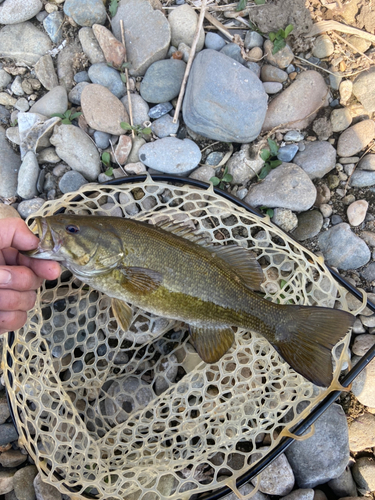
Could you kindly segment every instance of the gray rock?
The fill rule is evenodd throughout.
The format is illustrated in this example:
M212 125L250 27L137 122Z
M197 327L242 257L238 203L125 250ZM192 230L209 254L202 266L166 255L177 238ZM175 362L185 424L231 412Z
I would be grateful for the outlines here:
M375 171L360 170L356 169L353 173L351 178L350 181L350 186L355 187L367 187L375 185Z
M292 163L284 163L270 172L264 180L260 183L250 186L249 193L245 198L245 202L253 206L266 206L270 208L287 208L294 211L306 211L313 205L316 198L316 189L306 173L299 167Z
M284 136L284 140L286 141L290 141L299 142L303 140L304 139L304 135L300 132L295 130L290 130L292 131L288 131Z
M266 64L262 66L261 71L261 78L263 82L277 82L281 83L285 82L288 78L288 74L284 71L274 66L267 64Z
M254 488L249 482L239 487L239 492L246 497L251 493L253 492ZM256 491L251 497L252 500L267 500L270 498L266 495L265 495L259 491ZM228 495L223 497L223 500L238 500L238 497L235 492L233 492ZM218 479L220 480L220 475Z
M41 31L30 22L27 21L22 23L11 25L7 25L0 30L0 57L12 58L15 62L22 63L32 66L39 60L41 56L45 55L52 47L51 41L47 35Z
M328 265L336 267L343 270L356 269L366 264L370 259L371 253L365 242L351 231L349 224L344 223L340 223L331 228L326 232L319 235L318 243Z
M31 465L18 470L14 475L13 478L14 491L16 496L18 500L35 500L35 492L33 484L34 479L38 472L35 465Z
M277 82L264 82L263 85L265 92L270 95L276 94L282 90L283 86L281 83Z
M18 181L17 192L20 197L24 199L30 199L38 195L38 191L36 186L40 171L37 159L35 153L32 151L28 151L24 157L18 173Z
M375 154L368 154L362 158L358 164L357 168L362 170L371 171L375 171Z
M291 210L283 208L275 208L274 213L271 221L285 231L289 232L294 230L298 224L298 220L297 215L292 212Z
M226 43L225 41L220 35L213 32L209 32L206 34L205 41L205 48L214 50L219 51L224 47Z
M179 121L173 124L173 118L168 113L152 123L151 128L153 132L157 137L161 138L170 136L172 134L176 134L178 130L179 126Z
M74 67L72 61L76 59L78 53L82 52L82 48L80 44L76 39L73 43L68 44L58 53L57 60L57 73L59 80L60 85L64 87L69 93L74 84Z
M359 489L360 493L365 495L370 493L375 490L375 463L373 457L359 457L354 465L352 470L354 479Z
M54 163L59 163L61 160L56 153L54 147L50 147L42 150L38 155L38 163L40 164L47 163L51 163L56 164Z
M143 125L144 121L149 121L148 111L149 113L149 106L141 96L137 94L130 94L131 99L133 122L134 125ZM128 114L129 114L129 108L128 97L126 94L121 100Z
M52 57L48 54L41 57L38 61L35 66L35 74L38 79L47 90L52 90L53 88L58 86L58 81L53 62Z
M64 15L62 11L55 11L50 14L44 19L43 24L44 27L52 42L58 45L63 41L63 35L62 28L64 20Z
M0 24L14 24L23 22L27 21L35 16L39 13L43 6L42 2L39 0L29 0L26 2L23 0L5 0L0 7Z
M106 13L104 5L102 0L66 0L64 4L64 13L68 16L72 18L78 25L83 26L88 26L90 27L94 24L104 24L106 20Z
M162 12L158 10L154 10L147 0L120 0L116 14L112 20L112 30L117 39L121 40L120 18L124 22L125 40L128 60L131 64L129 71L130 75L135 76L139 76L144 75L148 67L154 62L165 58L171 41L171 32L169 23ZM138 28L142 26L141 30Z
M334 404L315 422L315 431L312 437L303 441L296 441L287 449L285 453L292 468L294 473L297 485L301 488L312 488L342 474L349 460L348 429L345 414L341 406Z
M7 139L15 144L20 145L21 143L19 128L16 126L14 127L10 127L6 129L6 135Z
M234 153L228 162L228 173L233 176L232 184L242 184L256 176L260 172L265 162L258 156L258 152L253 150L250 146L246 144L241 147L240 151Z
M22 88L22 80L20 76L16 76L11 86L11 92L17 96L23 96L24 94L24 92Z
M140 160L139 155L139 151L142 146L146 143L145 139L139 136L135 136L132 141L132 148L130 153L127 159L127 164L138 163Z
M264 42L264 38L258 32L254 31L247 31L244 42L244 47L247 49L251 49L255 47L262 47ZM207 39L207 34L206 37Z
M106 149L110 144L111 134L99 131L95 131L93 135L96 146L101 149Z
M320 211L316 210L305 212L298 215L298 225L297 229L293 232L293 236L299 241L303 241L307 239L311 238L319 234L323 224L323 217Z
M81 173L87 179L95 182L100 172L100 158L97 149L88 136L79 128L72 125L55 126L54 132L49 141L56 147L56 154L69 165L74 170Z
M298 489L291 492L290 494L283 497L283 500L315 500L314 497L314 490L310 488L306 489Z
M4 198L10 198L16 195L18 175L18 173L21 163L20 156L15 153L7 141L4 128L0 126L0 196Z
M292 62L294 58L294 55L290 46L286 43L285 47L273 54L273 49L274 43L267 39L264 43L264 48L266 60L269 63L277 66L282 69L288 67Z
M213 176L215 176L215 171L212 167L208 165L204 165L195 169L189 176L189 178L190 178L202 181L208 183Z
M90 80L87 71L80 71L74 75L74 81L77 83L85 82L89 82L90 84Z
M287 495L293 488L295 480L292 469L284 453L283 453L275 459L262 473L260 477L259 491L266 494L282 496ZM251 463L258 459L257 455L252 455L251 459ZM257 479L253 479L252 483L256 485Z
M352 475L350 468L346 467L343 473L338 477L333 479L327 483L333 492L338 498L353 497L357 496L357 489L354 481ZM350 438L350 427L349 429L349 440Z
M87 27L88 28L81 28L78 34L79 40L82 46L82 50L88 58L91 64L95 64L105 62L105 57L101 48L94 34L92 29Z
M6 395L4 391L0 393L0 424L3 424L10 416L10 411ZM11 217L15 218L19 218L19 215L15 209L9 205L1 204L0 207L1 211L0 215L0 219Z
M28 456L20 452L22 451L16 450L11 449L1 453L0 458L0 464L4 467L16 467L20 465L26 461Z
M168 113L174 108L170 102L166 102L164 103L160 103L153 107L149 110L148 115L151 119L156 119Z
M201 159L201 154L199 148L194 142L189 139L181 140L174 137L167 137L151 143L144 144L139 151L139 159L149 167L162 172L180 175L189 174L199 163Z
M375 279L375 262L373 262L366 266L361 273L361 276L366 280L370 282L374 281Z
M355 379L352 386L352 391L360 403L371 408L375 408L375 360L372 360L366 367ZM358 361L360 359L359 356L353 356L352 361L354 366Z
M284 162L291 162L297 153L298 151L298 145L294 144L284 146L280 147L277 156L278 159Z
M226 153L215 151L208 155L205 162L206 164L211 166L215 166L219 165L220 161L224 158L225 154Z
M373 67L368 70L361 73L355 80L353 86L353 93L356 97L361 103L368 112L371 113L375 111L375 68Z
M147 70L141 84L140 91L142 97L145 101L153 103L162 103L173 99L178 96L186 67L186 65L182 60L170 59L154 62Z
M5 423L0 425L0 446L3 446L14 441L18 440L18 434L13 424L7 424Z
M63 194L64 193L73 192L79 189L82 185L87 184L87 180L77 171L67 171L62 177L59 182L59 188Z
M346 108L334 109L332 112L330 118L333 132L338 132L342 131L346 129L351 125L352 121L352 117L349 110L345 107Z
M337 145L337 154L340 156L348 157L356 154L365 149L375 136L375 122L372 120L363 120L348 128L340 135Z
M23 219L25 219L36 212L42 207L45 202L45 200L41 198L33 198L35 199L25 200L20 202L17 208L19 214L20 214Z
M331 221L332 225L336 225L342 223L343 221L342 217L336 214L334 214L331 219Z
M181 43L191 46L194 38L198 17L194 9L187 4L185 4L171 11L168 18L171 30L171 44L176 47ZM205 40L204 30L202 29L199 36L196 51L199 52L203 48Z
M183 115L186 125L195 132L209 138L226 142L233 142L247 143L255 139L259 134L265 116L267 104L267 96L261 83L254 73L232 59L217 51L206 49L199 53L194 60L187 86L183 106Z
M89 85L89 83L87 82L80 82L69 92L68 97L69 101L74 104L78 106L82 105L81 104L81 95L85 86Z
M68 99L66 89L62 86L56 86L41 98L33 104L32 112L41 114L49 117L55 113L65 113L68 108Z
M33 482L36 498L36 500L62 500L62 496L60 492L53 486L45 482L43 482L40 473L36 475Z
M11 83L12 79L12 77L4 70L0 68L0 90L1 90L5 88Z
M329 142L325 141L306 142L305 143L305 150L297 153L293 161L303 169L312 180L316 178L321 178L333 169L335 168L336 160L336 150Z
M242 64L246 63L241 54L241 49L239 45L235 43L229 43L223 47L220 51L223 54L235 60L241 64Z
M332 134L332 128L331 121L325 117L315 119L312 126L313 130L316 134L318 137L319 141L325 141L329 139L329 138Z
M247 61L245 64L246 67L251 71L259 78L260 78L261 69L259 65L255 62Z
M326 35L322 35L317 38L314 43L314 48L313 46L312 52L313 56L318 57L316 58L322 59L328 57L333 54L334 50L334 46L330 38Z
M106 63L97 63L99 64L94 64L89 68L88 73L90 79L92 83L101 85L107 88L118 98L123 97L126 91L125 85L121 78L120 73L115 69L111 67Z
M27 100L28 99L21 97L23 98L18 99L14 107L18 110L22 112L27 112L29 109L29 104Z
M357 335L355 338L354 343L352 347L352 351L355 355L360 356L361 356L365 355L370 348L375 344L375 335L371 334L365 334L361 335ZM360 332L356 331L355 333L360 333L364 331L365 330L360 329L361 330ZM367 444L366 446L363 449L367 448Z
M349 427L349 446L351 452L359 452L364 450L375 446L375 416L367 412L355 418L350 424ZM354 492L343 492L346 493L339 496L356 496L355 485L354 487Z
M0 471L0 494L3 495L5 494L5 500L18 500L15 496L13 490L13 478L15 471L13 470L11 471Z

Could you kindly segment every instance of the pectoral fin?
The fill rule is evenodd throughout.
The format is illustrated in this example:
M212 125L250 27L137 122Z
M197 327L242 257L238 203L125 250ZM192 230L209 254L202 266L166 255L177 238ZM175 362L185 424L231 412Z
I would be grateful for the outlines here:
M112 299L112 305L111 303L113 313L116 319L122 330L126 331L129 330L132 320L133 315L131 307L126 303L118 299Z
M226 353L233 343L234 339L234 335L233 330L229 327L219 328L221 327L199 327L190 325L190 333L192 342L199 356L207 363L215 363Z
M121 275L120 283L123 288L133 294L137 294L142 295L154 292L160 285L163 279L161 274L156 271L150 269L138 267L122 267L124 268L119 268Z

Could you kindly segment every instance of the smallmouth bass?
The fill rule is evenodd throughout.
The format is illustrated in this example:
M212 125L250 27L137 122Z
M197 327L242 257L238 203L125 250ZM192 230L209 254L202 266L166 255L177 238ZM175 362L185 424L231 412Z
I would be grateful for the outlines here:
M345 336L355 319L350 313L338 310L311 306L279 305L264 299L253 291L260 290L263 274L258 262L243 248L236 246L215 246L207 242L204 236L198 235L185 225L166 222L156 225L124 218L95 216L58 215L46 217L36 217L40 241L38 248L26 253L31 257L59 261L80 280L112 298L112 310L121 327L127 331L133 318L128 302L157 315L186 322L189 326L192 343L200 356L207 363L217 362L231 346L234 340L233 326L259 333L265 337L294 370L316 385L328 387L333 379L331 352L334 345Z

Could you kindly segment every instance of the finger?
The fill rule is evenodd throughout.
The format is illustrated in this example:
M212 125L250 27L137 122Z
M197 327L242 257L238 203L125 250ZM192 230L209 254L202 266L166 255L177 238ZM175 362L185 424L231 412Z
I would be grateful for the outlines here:
M54 261L33 259L33 258L19 254L17 260L19 264L28 267L38 276L44 279L51 280L57 279L61 273L61 269L59 264Z
M33 308L35 304L36 298L36 291L25 291L21 292L7 289L8 290L0 290L0 311L27 311Z
M11 247L17 248L19 250L30 250L37 247L39 240L28 228L26 224L23 220L14 218L10 218L6 219L2 219L0 223L0 249Z
M16 330L22 327L25 323L27 319L27 313L22 311L0 311L0 335L7 332Z
M37 275L30 269L24 266L0 266L0 289L9 289L21 291L34 290L38 289L43 283L43 279Z

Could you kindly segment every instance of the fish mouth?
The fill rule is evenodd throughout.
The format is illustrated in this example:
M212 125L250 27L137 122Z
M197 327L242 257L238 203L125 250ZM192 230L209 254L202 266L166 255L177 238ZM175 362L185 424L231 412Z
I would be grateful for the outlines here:
M39 259L65 260L61 257L60 259L58 254L63 242L56 231L55 232L46 219L42 217L35 217L35 221L37 226L37 232L40 240L37 248L25 253L27 255L34 258Z

